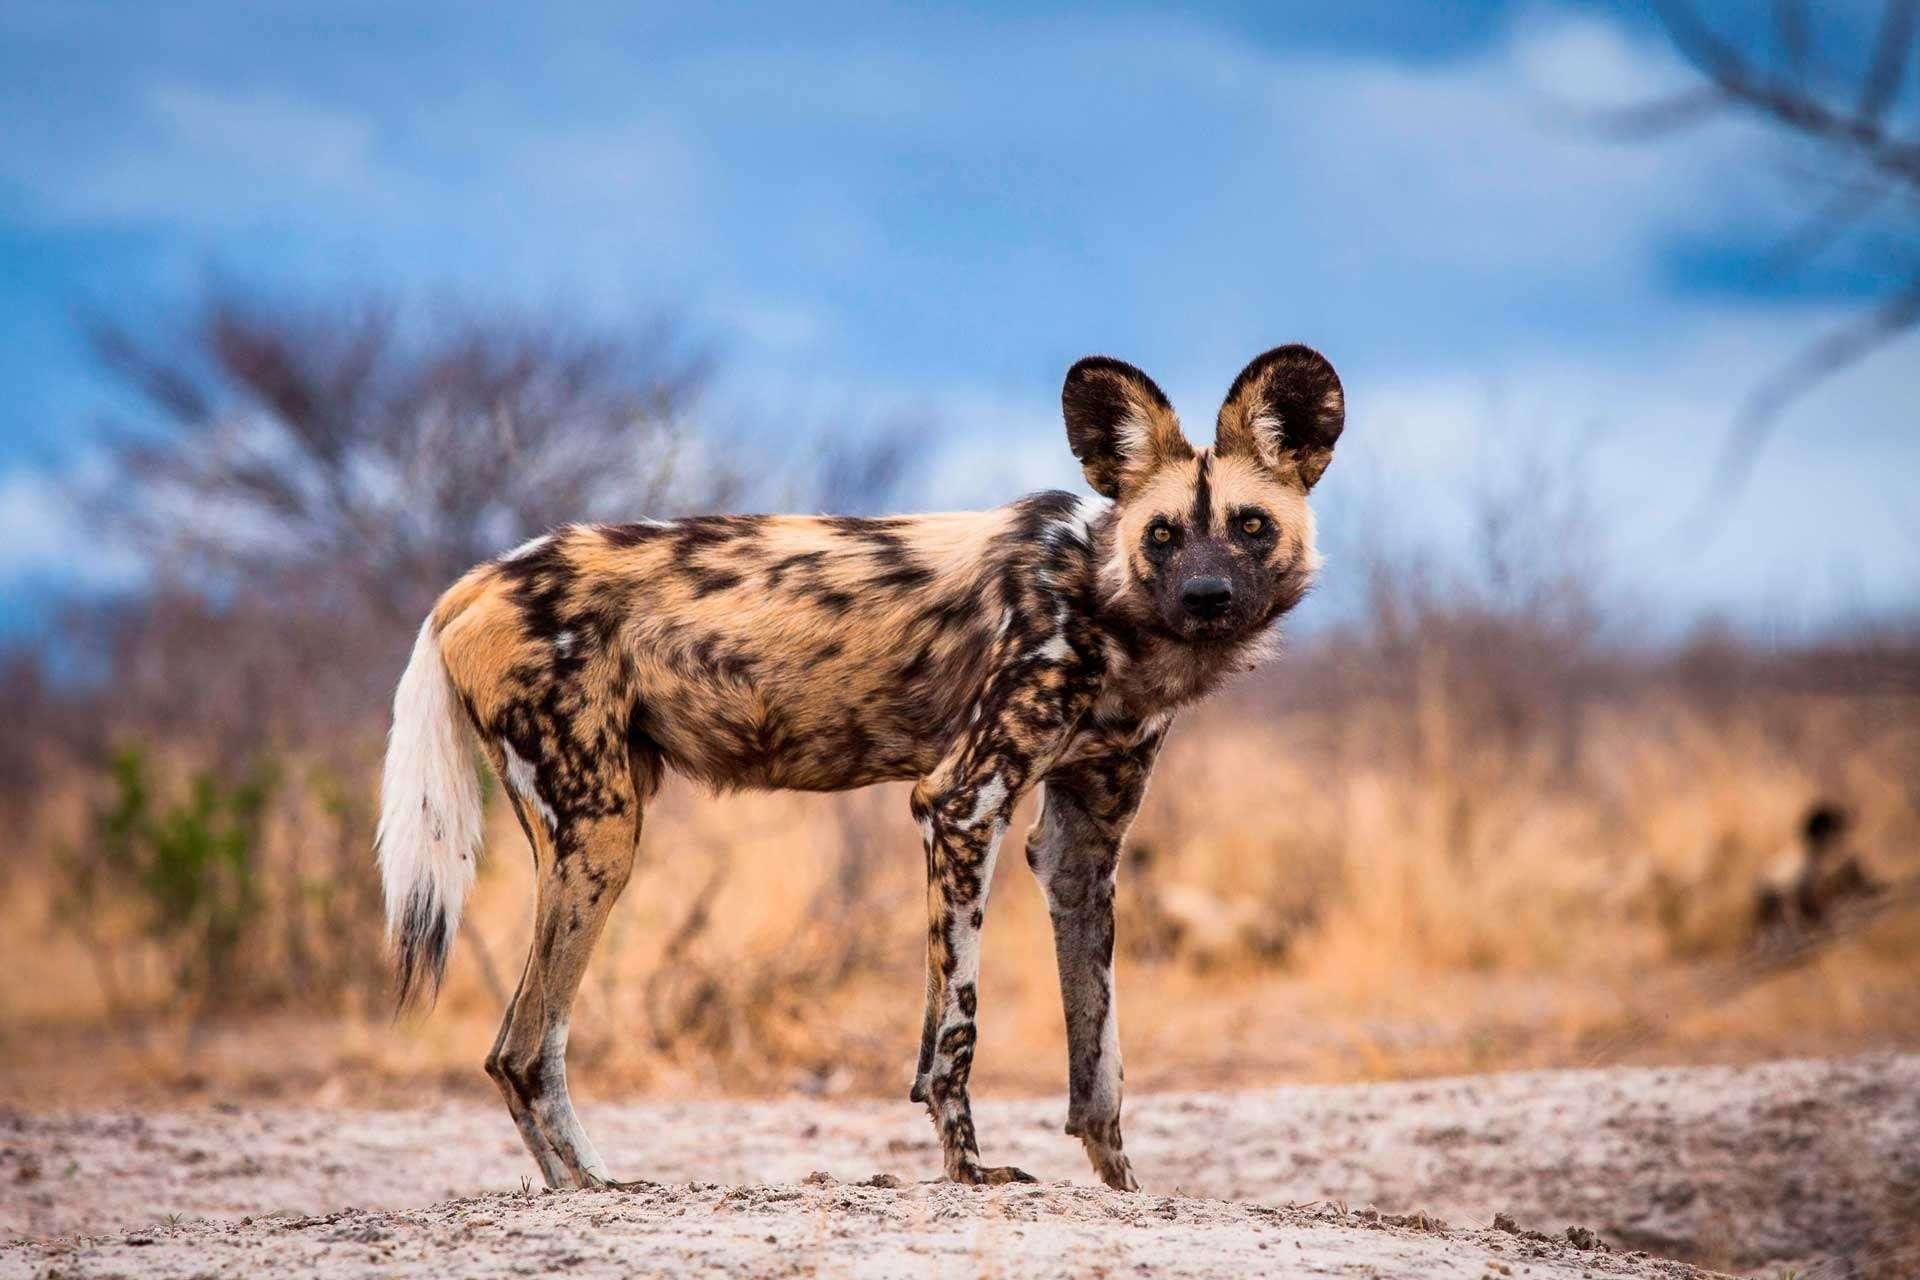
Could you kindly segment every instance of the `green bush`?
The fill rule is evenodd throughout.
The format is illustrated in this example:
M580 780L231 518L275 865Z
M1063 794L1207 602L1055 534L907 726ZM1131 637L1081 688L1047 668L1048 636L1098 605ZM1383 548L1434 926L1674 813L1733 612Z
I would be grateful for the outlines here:
M236 962L250 928L261 914L260 859L265 811L277 784L275 769L262 763L233 780L203 769L189 780L184 797L168 804L158 801L145 752L129 745L116 751L107 764L108 797L91 815L91 839L63 857L62 918L93 942L102 913L123 902L135 911L139 929L171 958L179 988L199 993L204 1002L219 1003L235 993Z

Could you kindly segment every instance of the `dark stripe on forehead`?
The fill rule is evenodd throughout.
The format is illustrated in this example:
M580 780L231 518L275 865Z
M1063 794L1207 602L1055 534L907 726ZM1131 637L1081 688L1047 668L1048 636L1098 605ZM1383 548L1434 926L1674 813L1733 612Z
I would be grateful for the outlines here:
M1194 503L1191 520L1192 528L1197 536L1208 536L1210 529L1212 499L1209 473L1211 457L1210 450L1203 450L1198 454Z

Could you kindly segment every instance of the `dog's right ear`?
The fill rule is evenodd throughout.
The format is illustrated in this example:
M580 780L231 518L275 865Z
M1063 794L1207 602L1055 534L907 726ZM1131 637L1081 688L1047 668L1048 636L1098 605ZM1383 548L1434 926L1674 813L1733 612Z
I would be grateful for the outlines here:
M1215 451L1218 456L1243 456L1264 465L1276 478L1310 491L1329 465L1345 419L1344 391L1334 368L1319 352L1298 343L1272 349L1254 359L1234 381L1217 419Z
M1062 391L1062 407L1070 446L1094 492L1116 499L1164 462L1194 456L1165 393L1144 373L1130 364L1101 355L1082 359L1069 369Z

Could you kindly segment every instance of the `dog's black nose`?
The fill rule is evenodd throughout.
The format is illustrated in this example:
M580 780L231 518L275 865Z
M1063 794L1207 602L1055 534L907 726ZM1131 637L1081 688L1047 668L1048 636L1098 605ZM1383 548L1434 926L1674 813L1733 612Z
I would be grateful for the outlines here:
M1222 616L1229 608L1232 597L1232 586L1225 577L1209 576L1191 579L1184 584L1181 591L1181 604L1189 615L1200 620L1210 620Z

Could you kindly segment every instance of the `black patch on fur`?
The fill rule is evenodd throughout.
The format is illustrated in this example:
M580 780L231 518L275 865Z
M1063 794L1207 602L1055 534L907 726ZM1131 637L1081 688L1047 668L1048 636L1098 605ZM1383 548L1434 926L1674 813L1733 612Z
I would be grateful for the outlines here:
M563 611L574 575L571 564L564 553L559 535L554 535L544 544L532 551L500 564L498 573L509 586L511 598L524 617L527 633L534 638L549 640L566 628Z
M886 570L870 579L869 585L878 588L892 590L910 590L924 586L933 580L934 575L931 569L913 562L903 551L896 550L890 553L876 556L876 560L883 564L891 564Z
M1212 497L1210 479L1210 456L1202 451L1198 459L1194 501L1191 513L1191 524L1196 537L1205 537L1209 535L1211 526Z
M597 531L609 546L617 548L629 548L642 545L660 538L672 532L671 526L654 523L627 523L597 526Z
M911 684L930 673L933 666L933 647L931 643L924 643L917 650L912 658L900 669L899 678L903 684Z
M848 592L811 583L805 590L805 594L824 611L836 614L843 613L852 608L855 603L855 597Z
M784 579L790 572L817 570L826 558L826 552L818 550L784 556L767 567L767 584L769 588L777 588L781 586Z
M685 571L690 581L695 597L702 597L737 586L743 580L739 574L731 571L690 564Z
M909 622L909 629L929 629L939 632L959 629L980 616L981 606L977 600L963 595L950 595L931 600L916 611Z
M873 738L857 708L848 705L843 711L840 726L840 752L847 761L864 762L872 750Z
M396 943L396 1010L404 1010L416 1000L432 1007L443 981L450 941L445 913L439 900L417 886L410 891L402 916Z
M1064 521L1077 510L1079 499L1069 491L1047 490L1028 495L1011 504L1018 512L1017 518L1005 538L1025 544L1036 540L1049 525Z
M681 561L691 560L699 551L724 545L745 534L757 531L759 525L750 517L702 517L675 522L667 531L673 542L673 554Z
M1125 362L1102 356L1084 358L1069 369L1062 388L1062 410L1071 451L1081 463L1090 486L1104 497L1118 498L1120 479L1128 464L1121 445L1120 425L1134 414L1135 396L1169 413L1172 408L1164 394L1144 372Z

